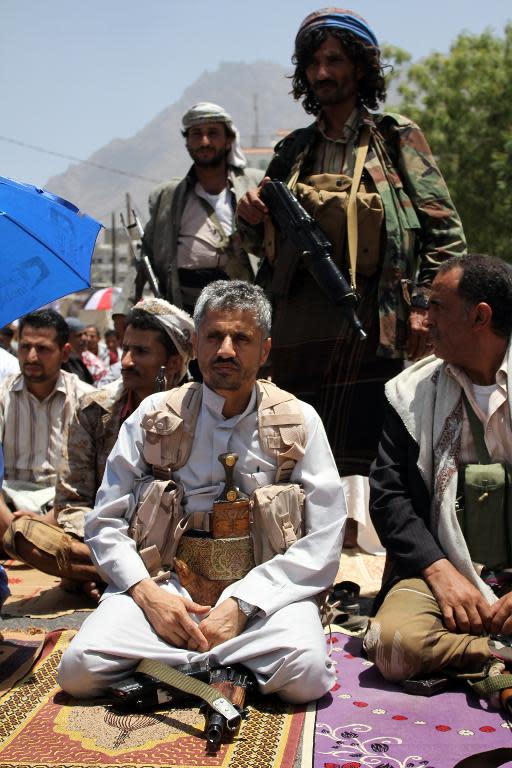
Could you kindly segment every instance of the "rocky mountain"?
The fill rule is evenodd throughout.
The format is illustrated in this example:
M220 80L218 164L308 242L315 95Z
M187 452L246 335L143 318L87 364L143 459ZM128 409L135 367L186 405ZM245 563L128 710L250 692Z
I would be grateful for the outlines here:
M199 101L212 101L225 107L232 116L241 134L243 147L254 145L255 123L255 94L257 98L259 133L259 146L269 146L275 141L277 132L305 125L312 120L290 96L291 83L287 76L290 70L269 61L260 61L250 64L239 62L224 62L214 71L206 71L190 86L185 90L181 98L161 112L134 136L126 139L115 139L87 159L97 165L118 169L143 178L119 175L85 163L70 166L66 172L50 179L46 186L50 191L74 202L84 211L110 226L111 213L125 209L125 193L131 194L132 202L144 222L147 217L147 197L152 188L162 181L185 173L191 163L181 133L181 118L186 110ZM259 162L251 159L251 164L259 166Z

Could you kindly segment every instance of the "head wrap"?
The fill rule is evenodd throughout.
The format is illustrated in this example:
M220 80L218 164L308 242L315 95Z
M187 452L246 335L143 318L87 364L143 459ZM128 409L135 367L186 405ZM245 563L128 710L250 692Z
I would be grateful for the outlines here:
M345 29L361 39L368 44L378 48L378 41L373 31L364 18L347 9L328 7L313 12L306 17L302 23L297 34L295 42L296 48L300 37L308 30L321 28L338 28Z
M235 167L242 168L246 167L247 163L246 159L241 150L240 143L240 135L238 130L234 124L231 117L223 108L216 104L208 102L200 102L188 110L182 118L182 123L184 131L195 125L207 123L218 122L225 123L230 131L234 136L227 159L228 164Z
M182 363L180 379L185 375L188 364L194 356L192 342L192 336L194 329L193 321L187 312L177 307L162 299L152 298L148 298L138 302L133 309L139 309L153 316L156 321L162 326L162 330L168 335L182 359Z

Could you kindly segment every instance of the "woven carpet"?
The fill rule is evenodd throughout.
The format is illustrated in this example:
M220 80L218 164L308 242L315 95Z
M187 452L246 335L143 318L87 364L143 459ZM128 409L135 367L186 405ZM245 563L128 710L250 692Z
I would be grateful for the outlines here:
M475 696L463 687L428 698L404 694L399 687L384 681L372 664L361 656L362 640L335 632L332 637L332 656L337 666L337 682L330 694L318 702L315 731L314 768L358 768L365 765L374 768L489 768L495 766L512 767L512 726L500 711L485 709L486 704L478 701Z
M3 630L0 637L0 696L7 691L19 680L27 674L42 651L45 638L45 631L37 630L31 633Z
M5 560L1 562L6 569L11 596L7 599L1 611L1 616L12 617L50 618L72 613L76 611L93 610L95 604L87 597L80 593L74 593L63 590L59 587L60 578L49 575L28 566L15 560Z
M56 682L56 672L61 655L73 632L52 633L54 644L50 653L38 663L32 673L0 700L0 768L86 768L115 766L193 768L212 766L220 768L292 768L311 765L312 728L314 720L314 709L293 708L271 697L251 698L249 718L243 722L240 732L231 745L224 745L216 756L207 756L202 735L204 719L197 709L166 710L153 714L117 714L107 707L96 702L76 702L61 692ZM304 763L297 757L302 748L306 758Z

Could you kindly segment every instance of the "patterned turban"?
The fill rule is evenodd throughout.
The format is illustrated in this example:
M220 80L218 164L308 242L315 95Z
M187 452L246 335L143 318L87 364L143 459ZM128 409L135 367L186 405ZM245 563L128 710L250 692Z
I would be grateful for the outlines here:
M216 104L208 102L200 102L188 110L182 118L182 124L185 132L194 125L215 122L220 122L225 123L234 137L227 160L228 164L232 166L242 168L246 167L247 163L246 159L240 148L240 135L238 130L234 124L231 117L223 108Z
M327 7L313 12L306 17L302 23L297 34L295 43L296 47L301 36L308 30L322 28L338 28L345 29L358 37L368 44L378 48L378 41L372 29L364 19L350 10L331 7Z
M177 307L162 299L152 298L147 298L137 303L133 309L139 309L152 315L172 341L182 359L182 363L180 379L184 377L189 363L194 356L192 342L192 336L194 329L194 325L192 319L187 312Z

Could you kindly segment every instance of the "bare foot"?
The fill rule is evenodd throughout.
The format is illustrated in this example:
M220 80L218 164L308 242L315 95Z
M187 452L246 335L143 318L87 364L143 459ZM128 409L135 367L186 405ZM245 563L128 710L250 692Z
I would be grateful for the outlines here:
M98 603L106 585L92 581L79 581L66 578L62 578L59 585L64 591L76 593L83 593L96 603Z

